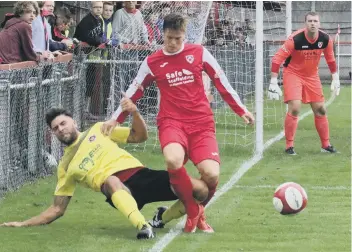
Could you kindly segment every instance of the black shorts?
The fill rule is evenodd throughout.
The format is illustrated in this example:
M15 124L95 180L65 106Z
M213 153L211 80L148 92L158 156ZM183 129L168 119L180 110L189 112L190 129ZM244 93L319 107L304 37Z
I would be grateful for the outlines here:
M136 201L138 206L139 211L144 205L149 203L163 201L172 201L178 199L171 189L168 172L164 170L154 170L147 168L143 168L136 173L123 183L130 190L132 195ZM112 202L110 198L105 200L112 206L115 207Z

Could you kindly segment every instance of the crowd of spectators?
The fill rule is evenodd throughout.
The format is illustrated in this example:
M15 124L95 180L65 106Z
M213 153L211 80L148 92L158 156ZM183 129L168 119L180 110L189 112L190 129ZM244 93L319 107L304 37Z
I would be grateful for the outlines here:
M135 1L113 2L92 1L89 6L89 12L80 20L76 20L69 8L55 5L55 1L21 1L15 3L13 13L8 13L1 24L0 39L0 64L8 64L26 61L50 61L56 56L63 54L68 51L72 52L76 45L85 45L85 52L89 59L97 60L108 59L109 55L104 49L108 46L118 47L126 52L120 53L120 59L132 62L140 61L151 52L162 47L163 41L163 34L162 30L164 17L172 12L180 13L189 19L186 36L186 42L195 43L202 43L209 46L213 45L222 46L236 45L241 46L245 45L248 31L252 30L249 19L243 27L237 23L233 17L227 17L220 19L212 8L209 14L206 25L205 32L197 33L197 30L203 31L199 17L201 9L190 2L157 2L147 1L139 2ZM103 84L103 107L106 107L110 89L110 66L100 66L95 63L90 63L87 70L86 83L87 111L90 111L92 97L97 80L96 76L102 76ZM136 68L132 63L119 66L117 83L120 83L121 89L126 89L134 77ZM137 49L143 53L136 53ZM203 37L199 38L201 33Z
M91 46L103 46L103 44L118 45L138 45L157 46L163 44L162 29L164 16L172 12L177 12L189 18L187 38L188 42L196 42L192 37L196 26L200 21L196 19L195 14L198 10L189 7L189 2L139 2L135 1L115 2L103 2L95 1L91 2L90 11L82 20L74 20L73 16L67 7L55 8L55 1L36 2L32 1L23 1L15 4L13 13L6 14L5 19L1 24L0 41L0 62L4 64L26 61L49 60L65 51L71 50L74 46L74 38ZM246 43L248 32L253 30L247 18L244 25L239 24L233 17L217 18L213 8L209 14L203 40L201 42L207 45L242 45ZM74 33L69 34L70 28L77 21Z

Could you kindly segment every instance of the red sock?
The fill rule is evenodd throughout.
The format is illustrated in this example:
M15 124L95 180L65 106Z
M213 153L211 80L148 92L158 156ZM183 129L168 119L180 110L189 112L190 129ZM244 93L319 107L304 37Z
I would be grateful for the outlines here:
M285 123L285 129L286 145L286 149L290 148L288 147L293 147L294 143L294 139L298 124L298 117L292 115L288 113L286 114Z
M208 196L208 198L204 201L201 203L203 206L206 206L212 198L214 195L216 191L216 188L218 184L218 180L215 185L211 187L207 188L209 189Z
M192 184L190 178L187 173L186 168L182 167L178 169L168 169L170 179L170 183L181 201L182 201L185 206L187 214L190 218L193 218L197 216L199 209L198 205L195 201L193 197L193 189Z
M329 146L330 145L329 136L329 126L327 116L323 115L325 116L315 116L315 126L319 135L323 149Z

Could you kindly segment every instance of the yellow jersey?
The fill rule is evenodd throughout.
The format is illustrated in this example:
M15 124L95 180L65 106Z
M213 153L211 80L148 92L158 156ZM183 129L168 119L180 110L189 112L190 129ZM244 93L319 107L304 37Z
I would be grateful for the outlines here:
M101 190L101 186L107 178L116 172L132 168L143 167L142 163L126 151L118 147L117 143L126 143L131 129L127 127L116 127L109 137L102 134L100 128L103 123L96 123L93 127L79 135L74 143L64 149L64 154L60 161L57 171L58 181L55 192L55 196L72 196L74 192L77 183L99 192Z

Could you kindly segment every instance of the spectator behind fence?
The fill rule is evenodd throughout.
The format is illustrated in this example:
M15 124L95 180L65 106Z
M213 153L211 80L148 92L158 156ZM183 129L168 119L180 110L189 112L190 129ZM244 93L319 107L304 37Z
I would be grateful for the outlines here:
M157 22L157 24L159 28L159 30L163 31L164 17L171 13L171 8L169 4L167 3L162 3L160 4L161 14Z
M40 10L40 11L35 19L33 20L32 25L32 33L33 45L34 49L36 52L40 52L49 51L49 42L51 30L51 26L49 24L47 20L43 15L49 15L53 10L54 3L53 1L41 2L42 1L38 2L38 3Z
M106 38L104 38L103 33L103 20L101 16L103 12L103 1L91 1L91 12L84 17L77 26L75 31L74 38L78 39L79 41L87 43L90 46L99 46L106 42ZM86 106L85 115L86 119L98 120L98 118L91 113L92 97L94 90L95 85L99 80L100 67L99 64L91 63L87 64L86 77ZM89 48L84 51L88 54L88 60L101 60L101 51ZM94 109L96 109L96 104L94 104Z
M112 30L112 20L113 10L114 6L112 2L104 2L103 5L103 12L102 16L103 22L103 38L105 38L105 40L111 40Z
M149 41L152 44L162 44L163 42L162 36L162 32L157 25L158 17L159 19L159 14L156 10L150 9L146 10L145 11L145 24L147 28Z
M103 38L103 21L101 17L103 10L103 1L91 1L91 12L86 15L79 23L76 28L75 32L74 37L80 41L84 42L91 46L98 46L101 44L107 42Z
M123 44L133 45L137 45L149 46L148 34L142 14L139 10L136 9L136 1L124 1L124 8L119 10L114 14L113 23L113 37L119 40L120 46L122 43L122 48L129 48ZM132 45L129 50L122 50L118 52L117 57L121 62L117 69L118 74L115 78L115 83L118 83L115 87L115 94L120 94L120 91L125 91L132 82L135 77L138 70L139 63L137 63L145 58L149 53L147 50L131 49Z
M32 1L23 1L15 3L14 8L14 14L12 18L7 20L7 21L4 25L4 29L0 33L0 63L4 64L8 64L20 62L25 61L38 61L41 59L45 59L49 57L49 53L44 53L41 55L37 55L33 49L31 24L38 14L39 10L37 2Z
M43 2L39 1L38 3L40 10L40 15L36 16L38 17L32 21L32 32L33 46L35 51L38 52L50 51L54 53L54 55L60 55L59 50L66 50L68 45L65 43L57 42L52 40L51 31L51 27L47 20L48 19L44 16L53 15L54 3L53 1L45 1Z
M56 13L55 18L54 25L52 29L52 39L55 41L66 43L69 48L72 47L72 40L69 39L69 32L70 26L72 22L72 18L71 13L67 7L61 7Z
M206 45L216 45L217 35L216 29L218 28L216 26L215 13L214 9L211 9L207 20L205 29Z
M42 16L45 17L48 22L51 28L55 26L55 21L56 17L54 13L55 3L54 1L38 1L39 8L42 9Z
M124 1L124 8L119 10L114 14L113 23L113 37L118 39L120 43L127 44L136 44L134 45L143 44L149 44L147 28L145 26L143 17L140 11L136 9L136 1Z
M110 2L104 2L103 5L103 15L102 15L104 26L103 33L103 37L107 39L107 41L111 41L111 45L114 46L116 45L116 40L112 40L112 18L114 5ZM100 106L104 107L103 108L103 114L105 114L107 110L108 104L108 98L109 98L111 82L110 77L111 79L110 70L110 64L104 64L102 67L103 75L102 73L103 91L103 99L100 103ZM109 60L111 57L111 53L110 55L109 50L104 50L103 53L102 57Z
M234 36L235 40L235 45L242 47L244 47L246 44L246 38L247 34L246 33L243 29L242 27L237 27L236 29L235 27L235 32Z

